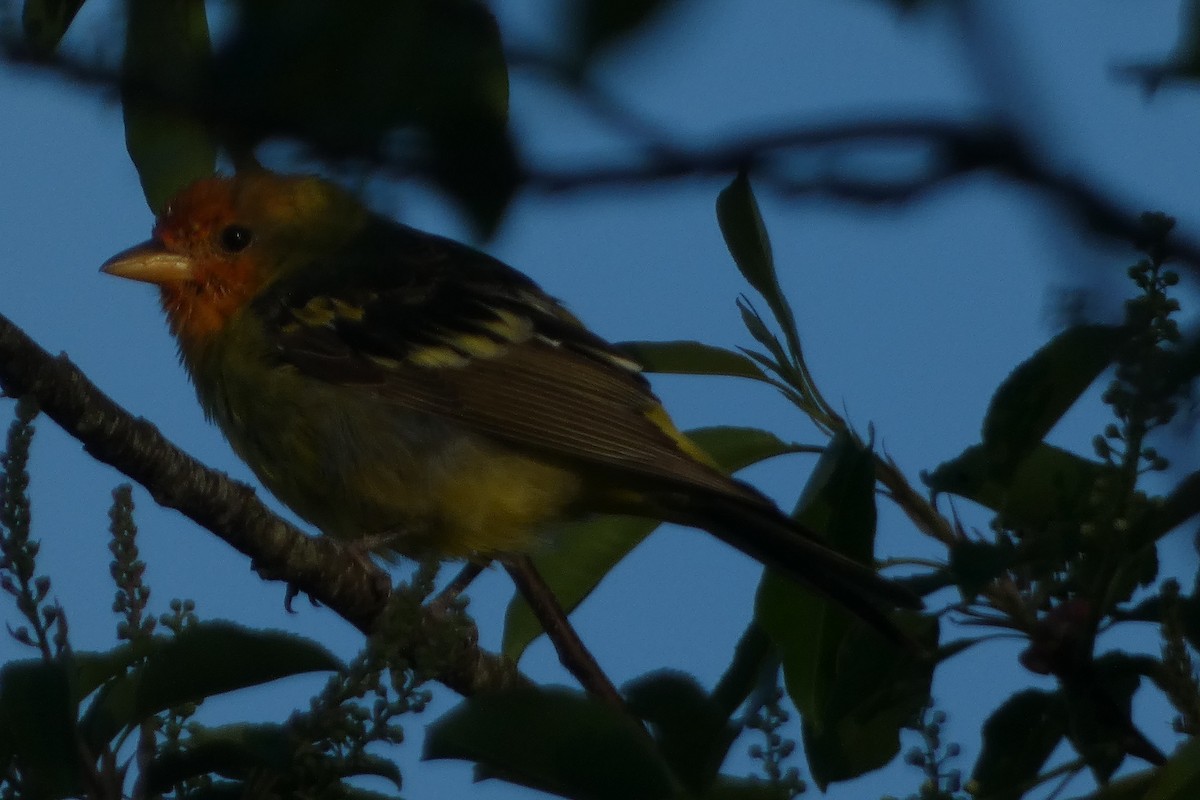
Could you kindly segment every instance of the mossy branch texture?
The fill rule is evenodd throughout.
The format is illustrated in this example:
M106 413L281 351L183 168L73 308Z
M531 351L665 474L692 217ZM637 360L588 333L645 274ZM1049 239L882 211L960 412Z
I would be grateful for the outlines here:
M9 396L33 398L42 412L80 442L93 458L112 466L145 488L160 505L175 509L252 559L255 568L270 578L284 581L326 606L367 635L373 631L391 595L391 581L383 571L347 553L329 538L308 536L272 512L257 498L254 489L202 464L171 443L148 421L130 414L106 395L63 355L54 358L9 319L0 314L0 386ZM510 662L477 648L473 636L458 634L453 658L445 661L435 679L464 696L524 681ZM444 615L419 606L412 624L428 632L430 640L441 640L441 629L461 625Z

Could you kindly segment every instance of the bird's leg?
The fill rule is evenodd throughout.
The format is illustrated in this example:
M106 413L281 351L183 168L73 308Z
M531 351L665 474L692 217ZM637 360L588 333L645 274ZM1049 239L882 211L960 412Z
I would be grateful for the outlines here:
M529 604L554 646L563 665L589 693L615 706L623 711L627 711L623 698L605 674L571 625L564 610L527 555L510 555L499 559Z

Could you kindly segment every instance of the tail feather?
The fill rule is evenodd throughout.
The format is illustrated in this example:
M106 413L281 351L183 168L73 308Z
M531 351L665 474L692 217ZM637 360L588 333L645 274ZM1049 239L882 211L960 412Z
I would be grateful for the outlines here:
M921 598L906 588L880 575L871 568L835 551L799 523L785 516L771 505L743 504L722 496L714 496L696 505L694 496L682 521L706 529L728 544L790 578L815 590L841 606L890 640L907 648L914 645L912 639L898 628L887 612L893 608L921 609L923 605Z

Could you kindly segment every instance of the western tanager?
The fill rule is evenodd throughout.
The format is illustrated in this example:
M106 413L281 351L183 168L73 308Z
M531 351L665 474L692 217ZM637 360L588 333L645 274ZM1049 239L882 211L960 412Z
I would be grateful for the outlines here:
M752 487L720 472L699 448L677 431L634 362L589 330L527 277L476 249L378 217L330 181L257 172L200 180L173 199L157 222L151 239L108 260L104 272L158 285L163 308L205 412L217 422L238 454L278 498L326 534L344 540L368 538L404 555L487 556L535 548L556 522L596 512L633 513L706 529L733 546L822 592L881 629L889 629L884 607L921 605L914 595L827 547Z

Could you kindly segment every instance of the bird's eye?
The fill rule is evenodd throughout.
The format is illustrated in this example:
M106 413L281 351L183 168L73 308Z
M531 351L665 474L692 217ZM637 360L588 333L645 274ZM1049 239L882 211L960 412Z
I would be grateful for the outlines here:
M252 232L247 228L243 226L234 224L226 227L221 231L219 240L221 246L226 252L233 253L240 252L250 245L253 239Z

